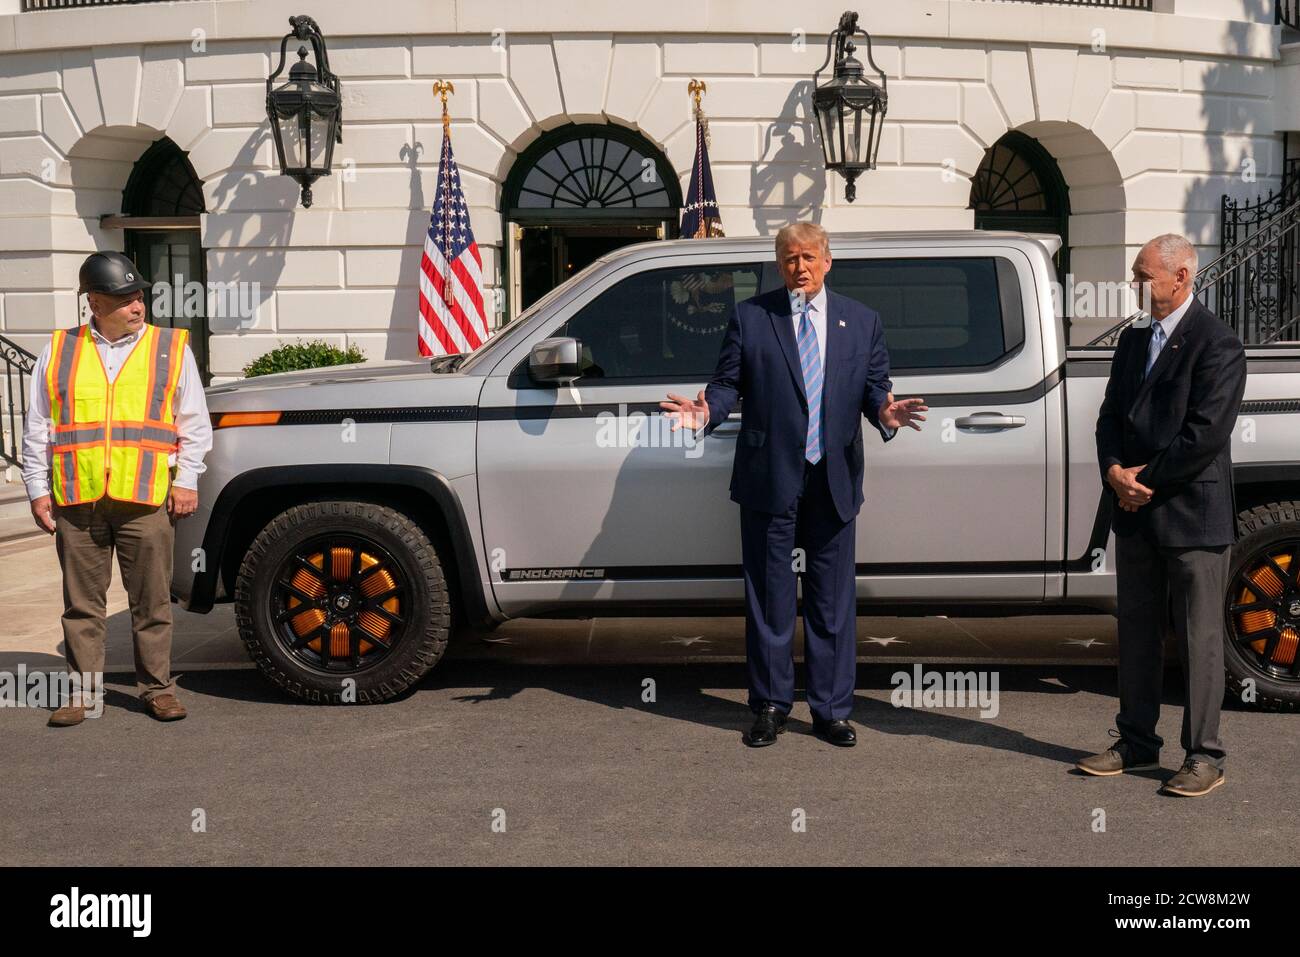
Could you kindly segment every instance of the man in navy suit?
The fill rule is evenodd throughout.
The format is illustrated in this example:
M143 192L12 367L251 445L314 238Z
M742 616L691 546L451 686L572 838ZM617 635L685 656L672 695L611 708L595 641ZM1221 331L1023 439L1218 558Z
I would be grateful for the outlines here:
M863 415L888 442L903 425L919 430L927 408L921 398L893 400L888 353L879 314L861 304L825 288L824 279L832 264L828 236L819 225L798 222L782 228L776 238L776 258L786 287L739 303L730 317L714 376L696 400L672 394L660 405L675 424L711 432L743 397L730 498L740 504L750 708L757 716L746 743L755 747L772 744L783 730L794 696L793 638L796 615L796 575L802 571L807 694L815 732L836 746L854 746L857 737L848 719L852 707L856 661L855 519L863 501Z

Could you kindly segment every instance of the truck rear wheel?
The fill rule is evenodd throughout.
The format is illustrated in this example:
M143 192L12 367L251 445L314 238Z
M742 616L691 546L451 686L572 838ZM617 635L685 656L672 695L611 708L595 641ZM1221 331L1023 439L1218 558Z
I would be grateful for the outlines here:
M320 501L295 506L278 515L255 538L243 560L235 587L235 620L248 653L263 674L294 697L317 704L376 703L392 699L413 685L438 662L446 648L450 627L449 595L440 557L425 532L407 516L388 507L354 501Z
M1300 568L1300 502L1280 502L1251 509L1238 514L1240 538L1233 548L1225 606L1227 692L1246 704L1264 710L1300 711Z

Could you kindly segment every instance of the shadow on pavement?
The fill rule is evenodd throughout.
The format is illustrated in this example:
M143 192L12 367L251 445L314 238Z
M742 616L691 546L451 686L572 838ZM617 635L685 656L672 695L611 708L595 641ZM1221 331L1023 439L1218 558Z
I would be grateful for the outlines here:
M645 711L656 716L744 734L753 719L743 700L747 682L743 664L671 664L545 665L455 660L443 662L415 688L391 703L366 708L413 708L430 692L447 692L454 708L509 700L527 690L541 690L620 711ZM1043 741L989 719L966 716L951 710L896 708L889 699L892 674L911 667L888 665L859 665L853 720L865 728L891 735L928 737L965 745L1019 753L1069 765L1091 752ZM998 667L999 692L1055 696L1085 693L1115 699L1114 668L1086 667ZM278 707L327 707L303 704L277 689L257 672L247 669L194 671L177 676L181 692ZM144 707L133 695L109 689L107 704L139 712ZM1182 690L1176 669L1167 678L1163 704L1180 707ZM656 701L651 705L641 702L644 680L655 680ZM978 671L982 666L943 665L932 668L944 671ZM794 731L811 731L809 722L793 716L788 726ZM796 694L796 716L807 708L802 688ZM717 690L736 692L742 700L715 694ZM123 673L109 678L128 683L132 676ZM1099 748L1104 741L1105 728L1098 728ZM1158 779L1161 771L1143 775Z

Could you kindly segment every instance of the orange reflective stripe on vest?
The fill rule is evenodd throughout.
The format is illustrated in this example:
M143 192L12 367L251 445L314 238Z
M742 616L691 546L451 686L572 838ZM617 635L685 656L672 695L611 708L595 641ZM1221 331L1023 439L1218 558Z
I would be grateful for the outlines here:
M53 425L52 494L60 506L95 501L103 496L157 506L165 499L170 483L168 456L178 447L173 402L180 377L187 331L161 328L146 324L114 381L110 383L88 326L54 332L47 381Z

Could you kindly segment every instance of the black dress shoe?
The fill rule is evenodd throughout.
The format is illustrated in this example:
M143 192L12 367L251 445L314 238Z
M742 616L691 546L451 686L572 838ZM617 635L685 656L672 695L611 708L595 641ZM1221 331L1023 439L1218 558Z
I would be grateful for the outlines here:
M856 743L856 733L847 719L824 720L813 717L813 731L829 743L841 747L853 747Z
M744 743L751 747L763 747L775 743L777 735L784 732L787 720L786 715L781 712L773 704L766 704L757 713L756 719Z

